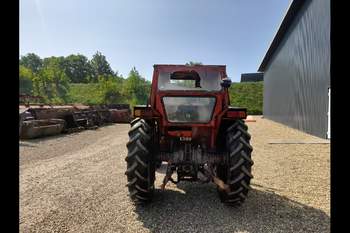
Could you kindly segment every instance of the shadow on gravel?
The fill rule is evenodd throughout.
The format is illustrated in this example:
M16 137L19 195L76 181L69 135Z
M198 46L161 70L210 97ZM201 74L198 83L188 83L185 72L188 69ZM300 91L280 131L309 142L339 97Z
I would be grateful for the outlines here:
M20 139L20 141L32 143L38 143L46 141L53 140L61 138L70 138L82 133L83 132L85 132L89 130L92 131L100 131L102 126L100 128L94 129L86 129L74 132L65 133L61 133L59 134L42 137L35 138L31 139Z
M20 139L20 142L37 143L43 142L46 141L53 140L61 138L73 137L74 135L78 134L83 131L79 131L81 132L64 133L42 137L35 138L29 139Z
M143 224L147 228L152 232L255 232L330 232L330 217L324 212L318 209L312 208L271 192L268 192L255 189L251 190L245 203L240 207L233 207L227 206L221 203L217 195L215 186L211 184L202 185L198 184L183 184L179 183L177 187L185 192L170 190L161 191L156 188L153 202L145 206L136 206L136 211L138 218Z
M91 131L99 132L100 131L105 127L115 125L120 123L109 123L104 125L97 127L99 128L91 129L84 129L71 132L67 133L61 133L59 134L42 137L30 139L20 139L20 143L23 142L34 143L38 143L50 140L53 140L61 138L67 138L74 137L74 136L90 130ZM29 145L21 144L19 145L23 146L27 146Z
M19 144L19 146L26 147L36 147L36 145L32 145L28 143L20 141Z

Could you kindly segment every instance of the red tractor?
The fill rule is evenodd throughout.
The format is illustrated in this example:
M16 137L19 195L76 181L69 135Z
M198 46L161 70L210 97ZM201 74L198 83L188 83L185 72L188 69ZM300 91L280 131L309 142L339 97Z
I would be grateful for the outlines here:
M150 96L147 105L139 105L134 107L134 119L131 124L127 146L128 152L126 159L127 165L126 177L131 199L137 204L141 204L151 201L154 192L155 172L164 161L166 166L166 174L161 187L163 191L168 181L175 183L182 181L197 181L208 182L213 181L217 186L217 191L222 202L232 205L239 205L246 199L250 186L250 181L253 177L251 173L253 162L251 158L252 147L250 143L251 136L247 131L248 127L243 121L246 117L246 108L231 107L228 89L232 83L226 73L226 66L212 65L154 65L154 71ZM172 178L173 172L177 172L177 181Z

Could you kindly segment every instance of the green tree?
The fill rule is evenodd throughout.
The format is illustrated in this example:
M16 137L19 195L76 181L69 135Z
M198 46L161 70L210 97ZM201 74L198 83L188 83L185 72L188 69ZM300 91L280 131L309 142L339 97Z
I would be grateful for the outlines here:
M33 81L34 75L31 69L24 67L26 66L20 65L19 70L19 93L22 94L26 94L31 95L33 92Z
M97 51L93 56L93 57L90 62L92 68L92 72L93 76L92 77L92 81L97 81L97 80L99 76L110 75L114 75L114 73L107 60L105 56L100 53L102 52Z
M121 94L122 86L122 82L112 75L107 75L105 76L99 76L98 80L99 88L100 95L103 103L109 104L114 103L119 103L124 102L125 98L123 94L122 92Z
M48 102L59 103L65 102L69 89L69 80L67 76L62 68L63 63L62 57L50 57L44 61L44 66L40 71L37 78L34 79L35 84L34 87L35 92L40 95L46 98Z
M131 105L142 104L146 104L149 95L151 83L143 78L136 69L137 68L133 67L124 83L124 90L123 90L125 94L131 101Z
M19 64L23 66L32 70L32 72L37 73L38 73L41 68L42 68L43 62L41 58L37 55L33 53L28 53L27 55L23 56L21 56Z
M53 56L49 57L43 58L42 63L42 68L48 67L53 65L54 63L57 68L58 68L62 70L65 70L66 64L65 57L61 56L57 57L56 56Z
M76 55L73 54L68 56L64 59L64 69L66 74L72 83L87 83L89 79L93 74L93 70L91 65L87 57L83 55L78 54Z

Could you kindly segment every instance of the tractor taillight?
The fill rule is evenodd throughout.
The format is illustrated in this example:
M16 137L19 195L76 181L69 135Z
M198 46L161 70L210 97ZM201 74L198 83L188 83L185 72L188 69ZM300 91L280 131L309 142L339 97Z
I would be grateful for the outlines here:
M135 111L134 109L134 117L140 117L141 115L141 110L140 109L136 109Z
M134 117L139 117L143 118L144 117L152 117L152 111L150 107L148 107L137 105L139 106L135 106L134 109L133 113Z
M246 118L246 112L244 111L228 111L226 114L228 118Z
M180 131L168 131L168 135L181 138L191 138L192 136L192 131L182 131L178 130Z

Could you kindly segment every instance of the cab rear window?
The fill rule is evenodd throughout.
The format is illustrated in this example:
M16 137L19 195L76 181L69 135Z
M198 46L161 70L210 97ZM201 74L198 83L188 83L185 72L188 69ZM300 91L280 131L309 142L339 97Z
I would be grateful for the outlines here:
M160 72L158 79L158 90L179 90L202 91L220 91L222 87L220 86L221 77L220 72L214 71L207 71L198 73L194 71L186 72L179 71L174 73L166 72Z

